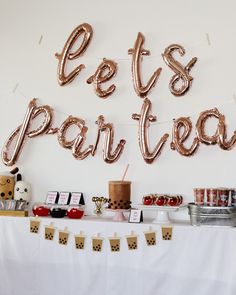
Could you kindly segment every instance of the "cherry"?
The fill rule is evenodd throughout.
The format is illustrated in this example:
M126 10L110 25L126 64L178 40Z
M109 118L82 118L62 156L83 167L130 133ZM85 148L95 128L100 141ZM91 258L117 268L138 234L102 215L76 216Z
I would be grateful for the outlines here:
M169 197L168 201L168 205L171 206L177 206L178 204L178 198L176 197Z
M164 206L166 203L166 198L163 196L159 196L161 197L157 197L156 201L156 205L160 206Z
M153 203L153 198L150 196L147 196L143 197L143 204L146 205L152 205Z

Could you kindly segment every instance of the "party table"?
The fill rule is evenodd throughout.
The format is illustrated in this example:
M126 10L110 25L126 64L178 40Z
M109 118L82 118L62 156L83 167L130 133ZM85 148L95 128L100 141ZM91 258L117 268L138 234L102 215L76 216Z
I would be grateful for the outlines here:
M80 220L66 219L40 218L39 233L30 233L30 221L33 217L6 217L0 216L0 295L47 295L52 294L63 295L67 294L90 295L116 295L120 294L151 295L155 294L162 295L200 295L236 295L236 269L235 265L236 257L236 228L222 227L192 227L188 222L173 224L173 234L171 240L162 240L161 225L150 223L146 220L142 223L115 222L109 217L104 218L86 217ZM152 231L156 232L157 241L155 245L147 245L144 233L150 229L150 225ZM108 241L111 236L120 237L120 247L119 251L112 252ZM66 227L70 235L67 244L60 244L58 238L58 232ZM53 240L45 240L45 226L50 225L51 221L56 229ZM137 249L128 249L126 237L132 233L137 235ZM85 237L84 249L76 249L74 236L82 232ZM99 236L103 241L101 251L94 251L91 238L95 236Z

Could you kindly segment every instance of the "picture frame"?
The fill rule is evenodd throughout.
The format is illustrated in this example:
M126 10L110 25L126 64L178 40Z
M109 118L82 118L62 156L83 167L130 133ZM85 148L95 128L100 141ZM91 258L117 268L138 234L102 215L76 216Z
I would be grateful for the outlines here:
M0 203L0 210L5 210L5 200L2 200L1 198Z
M143 213L141 209L132 209L130 210L129 219L129 223L139 223L143 222Z
M14 200L5 200L5 210L15 210L16 206L16 201Z
M70 200L69 205L77 206L80 205L80 201L83 194L82 192L73 192L72 191Z
M57 191L48 191L47 194L46 198L45 203L49 205L49 204L52 205L57 203L59 194Z
M57 204L60 205L68 205L70 202L71 193L69 192L61 192L60 191L58 200Z
M18 200L16 201L15 210L18 211L25 211L27 209L28 205L27 201L23 200Z

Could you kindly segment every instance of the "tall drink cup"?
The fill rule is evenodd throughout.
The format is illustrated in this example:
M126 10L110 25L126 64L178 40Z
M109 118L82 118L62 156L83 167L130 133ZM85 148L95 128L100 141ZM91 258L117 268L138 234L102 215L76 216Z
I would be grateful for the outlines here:
M109 201L108 208L113 209L130 209L131 205L131 200L130 202L131 194L131 182L129 181L109 181Z

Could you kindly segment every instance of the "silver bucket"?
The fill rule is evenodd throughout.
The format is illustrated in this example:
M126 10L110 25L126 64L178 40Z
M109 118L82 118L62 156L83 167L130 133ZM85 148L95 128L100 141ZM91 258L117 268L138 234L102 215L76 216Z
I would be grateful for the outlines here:
M193 203L189 203L188 206L188 212L190 216L190 221L192 225L197 226L205 225L216 226L228 226L235 227L236 225L236 207L230 206L232 207L221 207L217 206L213 207L201 205L197 205Z

